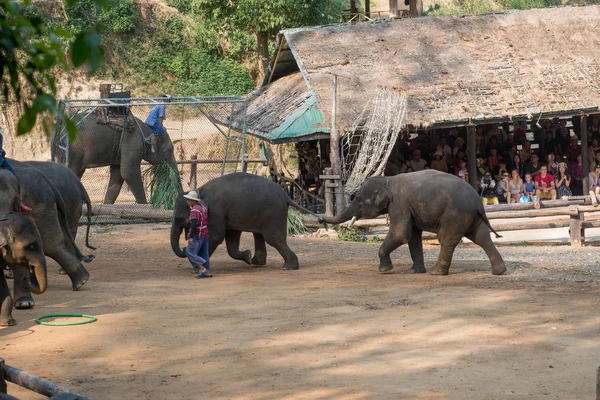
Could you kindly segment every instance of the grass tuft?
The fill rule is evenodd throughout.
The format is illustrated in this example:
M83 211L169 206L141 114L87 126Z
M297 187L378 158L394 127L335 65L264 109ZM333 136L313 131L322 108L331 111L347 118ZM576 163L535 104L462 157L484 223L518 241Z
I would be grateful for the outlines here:
M309 231L305 225L302 216L299 212L295 211L288 211L287 220L287 235L289 236L294 235L305 234L309 232Z
M143 177L147 183L147 187L150 192L150 203L156 208L162 208L168 210L173 210L175 202L182 189L179 171L167 163L161 163L152 166L144 172Z

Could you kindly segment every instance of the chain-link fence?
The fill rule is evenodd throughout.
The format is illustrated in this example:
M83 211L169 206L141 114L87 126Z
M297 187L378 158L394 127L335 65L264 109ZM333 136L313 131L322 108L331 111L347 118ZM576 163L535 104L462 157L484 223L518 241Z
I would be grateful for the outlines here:
M245 169L245 132L231 129L230 123L233 115L238 119L245 120L245 101L237 97L197 97L127 98L127 93L109 93L108 98L80 100L63 100L59 103L62 110L77 126L78 135L73 141L69 140L66 119L59 118L52 142L52 159L69 167L81 180L90 197L96 219L104 223L120 221L124 218L129 220L156 219L169 219L170 212L145 203L156 202L156 193L151 193L161 179L170 179L164 172L164 166L170 165L178 170L182 190L194 189L219 176ZM152 128L145 123L152 110L164 107L166 117L163 123L167 134L154 136ZM153 179L155 173L158 180Z

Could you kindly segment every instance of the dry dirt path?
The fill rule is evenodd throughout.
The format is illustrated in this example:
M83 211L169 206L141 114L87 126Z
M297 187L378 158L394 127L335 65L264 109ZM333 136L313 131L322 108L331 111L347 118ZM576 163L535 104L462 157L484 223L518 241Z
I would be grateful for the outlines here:
M517 399L589 399L594 397L596 368L600 363L600 316L597 311L600 303L600 247L573 249L567 246L500 246L510 274L499 277L490 275L488 260L479 248L467 245L458 247L450 276L408 275L409 260L407 247L395 251L396 270L384 276L376 273L377 244L341 242L328 239L291 239L290 244L301 259L300 271L280 271L281 259L271 248L267 267L248 269L244 264L231 260L222 246L213 257L214 279L196 281L186 263L172 255L168 241L169 227L165 224L93 228L92 243L99 246L96 259L89 267L92 277L80 293L71 291L68 278L56 275L56 264L51 263L48 293L37 297L35 310L13 311L19 325L0 330L0 353L8 363L95 399ZM97 314L97 323L72 327L49 327L36 325L33 319L42 314L60 312ZM10 384L8 392L23 400L41 398ZM427 267L437 258L438 247L425 246ZM243 241L249 247L251 236Z

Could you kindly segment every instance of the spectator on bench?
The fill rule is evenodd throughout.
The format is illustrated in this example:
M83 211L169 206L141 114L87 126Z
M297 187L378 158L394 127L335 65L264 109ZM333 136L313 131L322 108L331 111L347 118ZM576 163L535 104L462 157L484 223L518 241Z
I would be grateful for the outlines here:
M547 173L547 166L540 166L539 173L534 179L536 192L536 196L541 200L545 199L549 199L556 200L556 192L554 179L551 175Z

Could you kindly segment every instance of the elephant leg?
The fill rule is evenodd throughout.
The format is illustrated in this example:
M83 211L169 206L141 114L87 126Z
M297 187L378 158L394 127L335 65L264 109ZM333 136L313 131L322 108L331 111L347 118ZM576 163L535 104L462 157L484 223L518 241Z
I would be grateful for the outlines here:
M89 272L84 267L74 254L68 252L63 243L59 244L50 244L48 249L44 249L47 256L55 260L64 270L69 276L72 282L72 286L73 290L77 291L86 283L90 276Z
M247 250L240 253L239 247L241 235L242 231L228 230L226 233L226 237L225 239L228 253L230 257L234 259L243 261L250 265L251 262L251 251Z
M0 276L0 326L11 326L16 324L16 320L12 316L13 303L8 286L8 285L2 273ZM1 262L1 256L0 259Z
M440 241L441 247L440 253L436 262L430 272L433 275L448 275L454 251L460 240L457 241L452 241L448 243Z
M394 268L390 255L393 251L402 245L411 241L412 235L412 229L408 226L401 231L391 229L381 245L379 249L379 257L380 259L379 272L387 272ZM412 248L411 250L411 257L413 257ZM421 248L421 254L422 252L422 246Z
M422 240L422 230L415 228L413 228L411 237L409 243L409 248L411 257L413 264L410 269L410 273L425 273L426 269L424 265L423 247Z
M114 204L117 198L120 193L123 183L123 179L121 175L120 167L112 165L110 167L110 176L109 185L105 195L104 204Z
M282 267L283 270L299 270L299 264L297 255L289 248L286 242L286 233L285 229L281 235L273 235L263 236L266 242L277 250L281 255L284 259L284 264Z
M11 265L14 275L14 296L15 300L14 305L16 309L29 309L34 308L35 304L31 293L29 289L29 282L30 278L29 273L25 268L20 267Z
M146 204L147 202L146 195L142 179L140 167L140 162L136 165L122 166L122 178L126 181L128 186L135 198L137 204Z
M465 235L467 238L484 249L492 265L492 273L495 275L503 275L506 271L506 267L502 258L491 238L489 228L484 223L480 223L474 230Z
M217 248L223 241L225 238L225 234L218 232L214 232L209 230L209 257L212 256L212 255Z
M266 246L264 238L261 234L254 233L255 251L254 255L251 261L252 264L261 266L266 264L267 257L267 253Z

